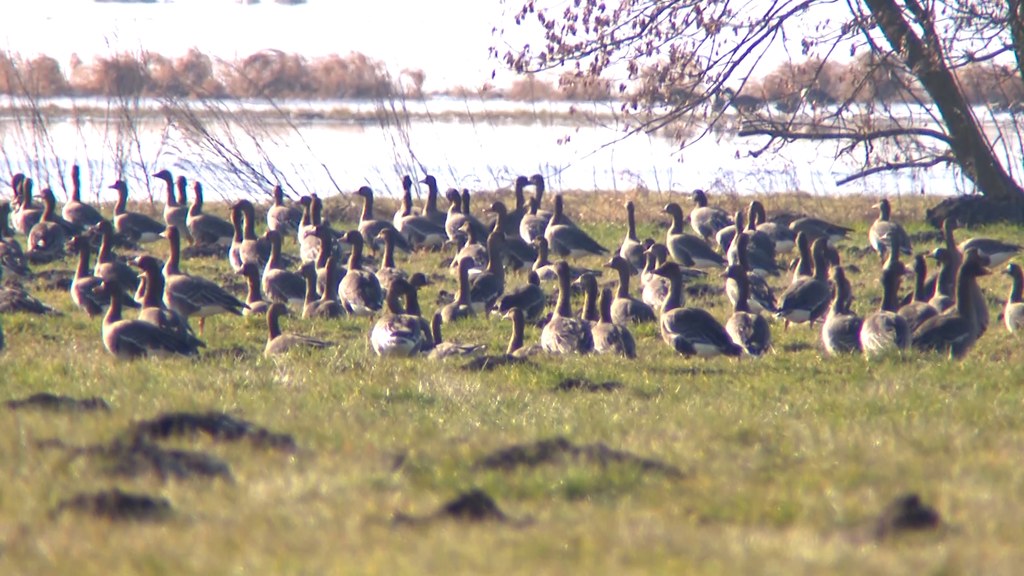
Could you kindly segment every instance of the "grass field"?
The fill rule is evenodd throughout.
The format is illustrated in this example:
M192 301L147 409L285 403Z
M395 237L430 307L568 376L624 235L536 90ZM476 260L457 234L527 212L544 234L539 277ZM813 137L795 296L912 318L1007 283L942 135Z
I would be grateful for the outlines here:
M28 285L36 295L66 313L55 320L11 314L0 318L8 344L0 359L4 398L20 398L39 392L104 399L109 411L0 410L0 574L655 573L841 573L1014 574L1024 562L1024 390L1020 344L996 318L1010 281L997 271L982 279L993 321L975 349L962 363L916 352L869 361L859 356L823 358L817 328L772 326L776 353L760 360L687 359L669 350L651 324L634 330L641 358L633 362L609 357L552 357L484 373L462 370L461 361L381 360L371 354L367 341L370 319L310 322L286 317L284 328L336 340L337 348L264 360L265 327L261 320L219 316L208 320L202 359L116 362L103 351L99 322L74 309L66 293L44 290L42 280ZM217 441L203 434L152 440L152 445L215 456L231 470L211 477L169 478L118 462L110 446L137 422L180 411L226 413L295 439L294 451L251 439ZM857 228L840 249L854 286L856 312L875 310L880 294L876 256L865 251L875 198L763 197L769 209L801 209ZM75 495L115 488L165 499L172 509L157 521L111 521L58 506ZM608 247L617 247L624 232L621 195L567 195L567 211ZM943 517L937 530L876 539L875 522L890 500L914 491ZM475 488L491 496L506 519L471 522L433 514L447 502ZM446 339L486 343L491 353L505 350L510 322L478 317L446 328ZM431 273L438 281L420 294L425 309L432 312L438 290L455 288L440 255L420 255L402 266ZM669 196L637 195L640 235L662 238L667 218L659 212ZM914 234L927 232L922 213L935 197L893 198L894 215ZM186 260L184 270L227 280L224 260ZM959 231L960 238L979 233L1024 243L1024 231L1003 226ZM557 389L567 377L622 384L612 390ZM690 298L722 320L731 312L719 291L711 298ZM355 210L329 204L334 222L353 222ZM502 450L543 443L518 460ZM748 198L711 198L724 207L740 206ZM536 343L540 330L530 327L526 339ZM40 269L70 269L70 260ZM937 245L918 241L916 252ZM579 262L597 268L600 258Z

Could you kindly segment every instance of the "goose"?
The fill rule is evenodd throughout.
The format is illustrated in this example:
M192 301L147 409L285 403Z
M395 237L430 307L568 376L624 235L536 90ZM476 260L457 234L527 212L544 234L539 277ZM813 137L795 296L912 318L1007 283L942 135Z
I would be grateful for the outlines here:
M562 257L579 257L587 255L605 255L609 251L598 243L580 228L563 222L564 208L563 196L559 193L555 198L555 209L544 232L544 237L547 239L550 251Z
M721 245L726 251L726 265L738 265L741 257L745 260L744 266L746 270L759 276L778 275L779 269L775 259L774 243L763 234L746 227L747 219L743 211L737 211L735 215L736 226L740 227L741 234L722 234L718 236L728 236L721 239ZM740 237L745 237L742 252L740 249L741 243L735 240Z
M628 328L622 323L613 322L612 315L612 302L613 298L611 289L605 288L601 293L599 304L600 313L598 322L591 327L594 343L594 351L600 354L618 354L630 359L636 358L636 343Z
M898 237L893 237L887 250L888 258L882 272L881 281L883 289L883 296L880 309L864 318L859 338L861 348L866 356L878 355L893 349L901 351L909 347L912 334L908 323L904 317L898 314L899 286L905 267L898 261L898 255L903 249Z
M722 268L726 263L723 257L713 250L704 240L696 236L685 234L683 230L683 213L681 207L675 203L665 204L663 211L671 216L673 222L666 235L666 245L672 258L678 263L687 266L693 266L699 268Z
M1015 263L1011 263L1005 268L1004 273L1011 277L1012 283L1011 289L1004 307L1003 316L1005 325L1010 333L1016 333L1024 328L1024 298L1022 298L1022 289L1024 289L1024 273L1019 265Z
M231 223L217 216L203 212L204 202L203 185L196 180L193 184L193 201L187 213L186 222L187 228L196 245L219 245L228 246L234 235L234 228Z
M118 192L118 199L114 207L113 228L118 234L135 242L150 243L161 238L166 226L146 215L138 212L127 212L128 185L122 180L118 180L109 187Z
M419 182L428 186L428 193L426 203L422 214L436 224L444 227L446 223L447 213L439 210L437 207L437 200L439 193L439 189L435 177L428 174Z
M479 236L486 237L491 231L489 226L487 226L472 213L471 204L471 194L469 190L464 188L461 193L461 210L463 215L471 224L473 226L477 227Z
M109 296L104 290L102 279L93 275L90 269L89 262L91 247L87 239L83 236L74 236L67 242L67 250L78 255L78 262L75 274L70 286L70 294L72 302L79 308L87 313L90 318L103 314L110 301ZM135 308L140 307L133 300L129 299L124 302Z
M805 233L801 232L796 234L796 244L798 255L793 271L791 282L795 283L799 278L812 276L814 272L814 261L811 249L810 236Z
M937 284L941 281L944 288L944 293L950 295L954 294L956 286L956 275L962 262L963 254L955 239L955 232L957 225L955 219L948 217L942 221L941 228L946 255L949 259L950 268L944 275L941 266L933 278L929 278L928 283L932 297L938 292Z
M535 197L528 202L528 209L526 214L521 218L519 230L520 236L523 240L532 244L538 237L543 237L551 216L550 213L539 211L540 201Z
M539 280L547 282L557 280L557 274L554 264L550 262L549 257L548 243L546 239L541 236L534 239L533 244L537 251L537 256L530 270L538 275Z
M1017 244L1001 241L996 239L988 238L975 237L964 241L958 245L961 254L965 254L969 249L975 249L979 255L987 259L990 266L998 266L1006 262L1020 252L1021 246Z
M769 239L774 242L775 253L783 253L791 251L795 245L796 237L796 233L786 225L775 221L768 221L765 209L761 202L755 200L750 203L748 215L749 219L748 226L753 225L757 231L764 234Z
M507 213L505 224L506 239L518 238L528 245L532 245L520 236L520 227L522 219L529 211L529 206L525 199L525 194L524 189L529 184L529 180L526 176L520 175L515 179L514 186L514 191L515 207Z
M583 320L589 322L592 326L600 320L600 311L598 305L598 286L596 278L592 273L585 273L578 278L573 284L573 286L578 286L582 292L584 297L582 307L578 317Z
M463 344L444 341L442 333L442 315L438 312L433 315L431 322L431 333L433 341L433 348L429 353L428 358L433 360L444 359L454 357L463 357L476 355L482 351L486 346L480 345Z
M62 314L59 311L49 306L30 294L21 287L0 285L0 313L15 313L19 312L36 315L53 315L58 316ZM2 280L2 275L0 275L0 280Z
M319 246L315 263L315 269L317 277L316 291L321 294L326 291L327 281L327 258L334 256L339 262L348 258L348 254L344 254L339 248L339 244L335 240L335 233L329 226L322 224L314 227L314 234L319 240ZM385 255L382 261L382 267L388 264L394 268L393 251L389 261L387 248L385 244ZM338 279L339 283L341 278L348 271L343 267L339 267Z
M518 268L523 264L531 263L535 261L537 254L533 244L528 244L517 234L510 234L509 213L504 203L499 201L494 201L489 208L489 212L494 214L494 222L492 233L496 232L502 235L504 241L503 244L506 261Z
M375 324L370 333L371 347L378 356L388 356L407 357L429 350L433 345L433 339L423 318L417 313L411 313L408 309L409 300L416 298L416 289L410 282L399 278L392 283L386 297L387 311ZM399 299L405 295L408 302L404 312Z
M412 178L406 174L403 178L403 197L401 207L396 214L393 222L395 229L403 235L410 245L416 248L422 248L435 249L440 247L448 237L443 224L439 224L427 216L414 214L412 208L412 194L411 190L413 183Z
M141 309L137 319L153 324L170 331L189 336L196 336L186 318L179 313L166 307L164 303L165 293L165 280L161 269L163 264L156 258L148 255L142 255L132 259L132 264L140 269L143 280L144 290L141 299ZM130 300L124 300L123 304L128 304Z
M474 218L469 217L465 212L463 205L464 197L455 188L450 188L445 192L446 198L450 203L446 218L445 225L446 234L450 240L454 241L459 234L465 233L466 227L469 226L476 238L483 238L487 236L487 231L483 224Z
M534 187L535 193L533 200L537 203L537 216L541 218L541 223L540 233L542 234L553 213L542 209L543 203L543 195L546 190L546 184L543 175L538 173L530 176L530 184ZM576 226L575 222L567 215L563 214L561 221L564 224L571 226Z
M222 287L207 279L182 273L180 269L180 233L175 226L169 226L165 233L170 247L169 256L163 268L163 273L165 280L164 303L168 308L177 312L186 318L199 316L199 335L203 334L206 317L223 313L228 313L241 316L246 305L229 293Z
M381 265L375 273L382 290L386 293L390 285L394 278L408 278L408 273L397 267L395 263L394 252L394 237L397 233L396 231L388 228L383 228L378 235L383 242L384 247L381 261Z
M91 229L94 234L98 234L100 238L100 245L93 274L106 282L116 281L130 291L138 289L140 283L138 274L130 266L113 253L114 235L114 227L108 220L102 220Z
M345 256L336 241L340 239L342 235L335 231L323 218L323 200L314 194L312 196L304 197L301 201L305 209L305 214L297 235L301 263L316 262L318 270L322 269L328 256L335 255L344 258Z
M619 248L618 255L629 263L635 271L643 268L646 262L645 249L638 237L636 232L635 215L635 207L633 201L626 201L625 206L627 217L627 230L626 235Z
M472 305L470 294L469 270L472 265L472 260L466 256L459 262L458 271L458 286L455 301L442 307L440 311L443 322L452 322L475 315L476 311Z
M811 241L822 237L826 238L829 243L833 244L845 238L847 234L853 231L853 229L837 225L815 217L801 217L792 221L789 226L793 232L803 232L808 236Z
M725 330L736 345L740 346L747 355L758 357L762 355L770 349L771 341L770 327L766 319L752 309L748 303L750 294L750 285L747 272L742 266L732 265L727 268L725 275L727 282L731 281L736 287L737 294L733 304L733 313L725 324Z
M327 259L326 290L318 299L316 293L317 275L313 265L308 263L301 268L306 284L306 292L303 310L303 318L339 318L345 316L346 312L340 301L338 294L339 279L340 272L336 257L332 256Z
M887 251L894 242L898 242L902 252L908 255L912 254L912 246L908 235L901 225L890 220L891 212L889 200L884 198L871 207L879 209L879 215L870 228L868 234L870 246L878 253L881 258L885 259Z
M67 239L64 228L57 220L58 216L55 212L55 198L51 189L45 188L42 192L42 196L44 207L40 220L30 228L27 240L25 253L31 263L47 263L64 257L64 246Z
M587 354L593 350L594 342L589 322L573 317L570 299L570 277L568 264L563 260L555 264L558 277L559 293L556 307L550 319L543 328L540 341L545 352L558 354L571 353Z
M248 262L252 262L258 265L263 264L267 258L261 254L259 240L255 233L255 209L250 201L243 199L238 201L232 206L231 219L234 231L232 240L228 252L228 262L235 273L239 273L243 265Z
M845 271L842 266L835 266L830 272L830 276L835 288L835 292L831 299L831 303L822 328L821 336L825 351L831 355L856 352L861 350L860 334L862 329L863 320L851 312L849 306L852 299L850 284L845 275Z
M641 276L641 282L643 286L640 299L654 310L660 311L670 294L671 285L668 278L655 274L654 270L666 263L669 257L668 249L662 244L655 243L646 252L647 261ZM680 305L683 304L683 293L680 291ZM644 282L645 274L650 274Z
M957 265L954 260L959 258L953 252L940 246L931 253L931 257L936 260L939 266L939 271L935 283L935 293L929 301L930 305L941 313L955 306L955 292L957 269Z
M928 303L925 287L925 282L927 271L924 255L918 254L915 258L914 266L915 278L915 288L912 301L900 307L897 313L907 321L911 334L928 318L938 315L939 311Z
M527 346L524 345L524 339L526 323L526 319L524 311L518 307L514 307L504 314L503 318L512 321L512 332L506 352L507 357L522 359L547 352L541 344L534 344Z
M12 225L15 231L25 236L27 236L34 225L42 218L43 212L43 207L32 204L32 192L34 183L31 178L22 177L16 189L17 209L12 215Z
M266 216L267 224L267 229L279 232L283 236L298 232L299 225L303 217L303 211L291 206L286 205L284 201L284 194L282 186L279 184L274 186L272 193L272 205L268 208Z
M765 232L757 228L764 217L764 207L756 200L749 203L746 218L747 227L742 234L749 237L748 258L748 272L754 271L761 275L776 275L780 272L776 259L777 251L775 240ZM792 237L795 244L795 233Z
M243 316L256 316L266 314L271 303L263 298L261 286L261 275L259 266L254 263L250 262L244 265L238 273L246 278L247 294L245 302L247 308L243 309Z
M741 234L736 239L738 263L734 264L744 271L748 299L747 304L751 312L758 313L763 312L773 314L777 311L775 294L768 282L761 276L750 273L747 258L748 252L745 245L751 240L747 235ZM738 283L731 275L726 275L725 292L731 303L735 306L739 300L740 292Z
M279 302L283 304L301 307L304 303L306 286L304 278L299 274L283 268L281 261L281 247L282 239L279 233L271 231L268 236L271 243L271 251L270 256L265 264L261 284L262 291L271 302Z
M456 237L457 241L464 238L466 243L461 246L449 265L449 271L454 274L458 274L458 267L463 258L469 258L473 261L470 270L471 276L480 273L483 269L487 267L489 260L489 254L487 248L483 242L487 238L478 236L476 230L466 222L464 220L462 226Z
M141 320L122 319L122 309L123 289L115 282L105 288L111 300L102 324L102 337L105 349L117 359L132 359L152 356L156 357L177 355L189 357L198 356L200 347L205 347L204 343L193 336L171 331Z
M680 354L707 357L719 355L740 356L744 350L733 342L723 326L709 313L704 309L680 306L683 280L683 272L678 263L669 261L655 270L655 273L670 280L670 293L663 303L660 321L660 328L663 340Z
M831 294L831 289L827 280L828 264L825 255L826 240L822 237L815 240L811 248L814 266L813 275L799 277L789 285L779 298L779 304L776 316L784 319L789 323L807 323L812 324L827 311Z
M10 203L3 201L0 205L0 273L5 271L12 276L17 278L26 279L31 276L31 271L20 244L13 238L13 234L9 227Z
M365 316L374 314L383 307L385 294L375 274L359 269L363 247L363 235L357 230L351 230L344 236L343 240L352 246L347 272L340 282L339 289L339 295L342 303L350 314ZM392 283L392 288L396 282L401 282L402 278L393 278ZM403 294L400 290L398 297Z
M175 195L175 182L172 174L168 169L163 169L152 175L153 177L164 181L166 188L166 196L165 205L163 211L163 218L166 226L174 226L178 228L179 232L187 234L188 229L186 220L188 215L189 208L187 203L179 203Z
M618 285L614 300L610 305L612 321L616 324L626 325L632 323L655 322L657 317L652 307L641 300L631 296L629 289L631 263L621 256L613 256L604 266L616 271L618 275Z
M977 325L973 320L975 301L970 296L972 284L976 284L978 277L989 274L988 270L982 265L982 259L977 252L970 250L965 255L957 276L956 303L954 307L943 313L924 322L913 334L912 346L919 350L941 352L954 359L959 359L966 355L978 339Z
M397 232L393 237L395 248L407 253L411 251L411 247L405 236L401 235L390 221L377 219L374 216L374 195L372 189L368 186L362 186L354 194L363 198L363 204L358 229L363 238L364 245L368 245L375 254L377 248L378 236L381 230L387 228Z
M693 231L706 242L715 237L717 232L723 228L732 224L729 217L728 213L721 209L708 206L708 200L705 192L700 189L695 189L692 194L693 200L697 207L690 212L690 225Z
M479 311L492 309L497 299L504 293L505 285L505 273L503 263L504 235L499 232L495 232L490 234L487 240L488 256L488 264L484 271L470 279L470 304Z
M184 213L184 220L182 226L178 228L180 234L187 239L190 244L194 244L194 239L192 238L187 225L188 214L190 207L187 190L188 186L188 180L184 175L180 175L176 178L175 183L177 190L177 204Z
M495 303L494 307L497 312L503 315L507 314L512 308L519 308L528 320L533 321L538 320L543 312L547 302L546 294L540 284L540 279L536 272L531 270L528 274L527 283L502 295Z
M81 197L81 190L80 171L79 166L76 164L72 166L71 173L72 188L71 199L63 206L61 215L64 220L70 223L76 228L80 230L93 226L100 221L104 219L99 210L92 205L82 202Z
M285 305L279 302L275 302L270 305L266 313L268 336L264 351L264 357L270 357L286 353L291 350L300 348L307 349L322 349L335 346L335 343L310 336L292 333L285 333L281 331L279 317L287 312Z

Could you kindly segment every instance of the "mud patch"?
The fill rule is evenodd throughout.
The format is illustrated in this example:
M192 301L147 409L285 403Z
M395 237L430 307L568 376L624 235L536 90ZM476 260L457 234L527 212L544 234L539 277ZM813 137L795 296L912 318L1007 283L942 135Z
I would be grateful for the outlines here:
M910 493L901 496L892 501L883 511L874 526L874 539L883 540L905 533L918 531L933 530L940 526L941 520L939 513L932 507L922 503L918 494Z
M93 493L81 493L59 502L49 515L54 518L67 511L81 513L117 521L163 521L170 518L173 511L169 501L161 497L123 492L118 489Z
M32 409L54 412L91 412L96 411L109 412L110 408L107 402L101 398L94 397L79 399L47 392L40 392L22 399L12 399L5 402L6 407L11 410Z
M616 381L607 381L599 383L595 383L587 379L581 378L567 378L558 383L554 388L555 391L564 392L578 391L591 393L610 392L623 388L623 384Z
M528 444L516 445L486 455L475 463L475 467L484 469L511 470L521 467L533 467L570 460L586 461L604 467L614 464L635 466L645 472L659 473L671 478L681 478L685 475L676 467L658 460L641 457L625 451L614 450L601 443L585 445L575 445L563 436Z
M74 272L70 270L57 269L47 270L34 272L35 280L39 282L43 290L52 291L60 291L65 292L69 290L74 277Z
M148 442L141 441L132 443L115 442L109 445L69 446L59 439L52 439L36 443L39 447L65 450L74 457L89 457L98 459L108 474L125 477L137 477L151 474L165 481L171 478L177 479L204 478L220 478L230 481L234 481L228 464L217 457L200 452L181 450L169 450Z
M523 524L529 522L528 520L514 520L507 516L497 505L494 499L484 491L479 489L473 489L458 496L445 504L434 513L424 516L413 516L402 513L396 513L393 520L396 525L417 525L444 520L452 520L460 522L493 522Z
M218 441L248 441L254 446L290 452L295 452L297 448L295 441L290 435L276 433L247 421L219 412L196 413L180 412L159 415L155 418L135 423L128 431L128 436L135 441L156 440L201 434L205 434Z

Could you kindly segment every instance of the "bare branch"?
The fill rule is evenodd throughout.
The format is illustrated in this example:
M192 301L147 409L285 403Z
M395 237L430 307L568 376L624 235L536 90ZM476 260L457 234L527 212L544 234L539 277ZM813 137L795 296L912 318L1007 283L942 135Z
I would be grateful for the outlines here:
M921 169L930 168L940 164L952 164L956 163L955 157L951 155L944 155L928 159L895 163L886 163L882 165L874 166L865 170L844 177L836 181L837 186L844 185L853 181L867 177L877 173L890 172L908 169Z

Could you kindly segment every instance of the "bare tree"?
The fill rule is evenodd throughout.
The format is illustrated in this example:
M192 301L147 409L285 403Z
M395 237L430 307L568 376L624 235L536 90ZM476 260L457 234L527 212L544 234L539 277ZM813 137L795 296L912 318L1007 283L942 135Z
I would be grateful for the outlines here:
M842 183L880 172L953 164L989 200L1024 205L1024 193L1008 160L1020 138L986 128L968 102L957 71L970 64L1016 57L1017 83L1024 68L1024 8L1022 0L789 0L579 0L548 10L539 1L527 1L514 15L517 26L541 28L543 43L491 51L518 74L568 69L581 78L610 78L616 81L632 131L650 131L681 123L700 129L681 132L699 139L736 114L741 117L740 135L767 137L764 147L751 153L759 154L797 140L839 141L838 152L856 158L860 169L839 179ZM782 46L799 45L800 56L818 68L804 86L793 86L791 94L772 107L759 94L744 94L764 67L765 57ZM823 103L814 87L815 77L829 70L828 63L859 54L852 89L838 102Z

